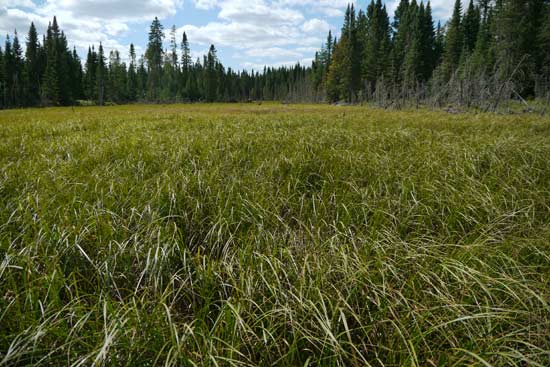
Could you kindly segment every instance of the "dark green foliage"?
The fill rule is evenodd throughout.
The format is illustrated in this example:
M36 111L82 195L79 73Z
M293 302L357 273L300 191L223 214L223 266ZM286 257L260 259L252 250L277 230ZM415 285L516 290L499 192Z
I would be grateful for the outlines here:
M472 53L475 47L477 42L480 25L481 18L480 11L479 7L474 6L473 0L470 1L468 8L464 16L463 22L464 24L463 28L464 32L464 49L467 54Z
M38 39L38 34L33 22L31 24L28 34L26 43L25 62L25 104L30 106L38 104L40 100L40 88L42 77L42 68L41 64L43 61L41 58L42 49Z
M100 43L97 57L96 76L95 97L99 105L103 105L105 101L105 91L107 71L106 69L104 52L102 44Z
M54 26L50 24L48 27L45 46L47 53L47 62L42 84L42 104L47 105L57 105L61 104L60 91L59 74L60 70L58 52L59 52L58 45L58 41L59 35L58 28L53 28L58 25L54 17Z
M148 97L153 101L159 100L160 94L162 71L162 67L164 51L163 50L164 28L156 16L150 27L149 36L149 41L145 55L147 60L148 72Z
M470 1L463 15L461 0L456 1L451 19L443 26L439 22L435 28L430 2L400 0L390 25L386 9L381 0L372 0L365 10L348 5L339 41L330 30L325 42L309 67L298 65L277 68L267 67L262 70L240 71L225 68L217 56L214 45L203 58L193 63L187 33L183 33L179 45L176 27L171 28L166 50L164 44L164 28L157 17L151 24L146 52L138 58L134 46L130 46L129 63L122 62L118 50L108 50L108 60L98 54L94 46L89 47L83 68L75 49L70 50L67 40L55 17L40 43L36 28L31 24L26 40L25 58L17 34L7 37L0 56L0 107L47 105L69 105L82 99L101 104L106 102L123 103L138 101L167 102L276 100L291 101L344 101L353 102L372 99L393 100L416 98L442 95L458 89L448 83L459 83L461 96L484 87L484 95L489 96L507 84L509 93L526 97L546 95L550 90L550 5L547 0L481 0L477 3Z
M135 47L131 43L129 53L130 63L128 68L127 81L127 97L128 101L136 101L138 94L138 77L136 67L137 62L136 59Z
M444 74L446 79L450 78L452 73L458 68L461 56L463 50L464 38L462 18L462 11L461 0L456 0L455 3L452 17L448 25L444 55L443 60Z

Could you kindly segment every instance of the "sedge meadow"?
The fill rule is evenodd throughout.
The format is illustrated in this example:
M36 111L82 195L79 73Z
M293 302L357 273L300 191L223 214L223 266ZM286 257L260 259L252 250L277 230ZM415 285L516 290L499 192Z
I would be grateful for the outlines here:
M261 104L157 105L33 109L0 111L0 365L151 366L550 366L550 118L532 114L453 114L425 110L389 111L357 106Z

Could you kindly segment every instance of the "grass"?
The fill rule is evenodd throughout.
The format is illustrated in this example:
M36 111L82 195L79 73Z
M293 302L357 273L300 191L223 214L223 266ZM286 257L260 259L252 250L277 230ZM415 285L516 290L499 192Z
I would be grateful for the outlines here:
M0 365L151 366L550 366L550 119L534 115L450 114L426 111L388 112L357 107L261 105L126 106L0 111Z

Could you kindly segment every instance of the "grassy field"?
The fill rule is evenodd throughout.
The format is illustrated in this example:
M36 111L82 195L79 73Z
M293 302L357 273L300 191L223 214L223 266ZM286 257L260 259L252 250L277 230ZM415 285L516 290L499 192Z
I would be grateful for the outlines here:
M360 107L261 105L182 105L0 111L0 365L153 366L550 366L550 118L531 115L452 114L424 111L388 112Z

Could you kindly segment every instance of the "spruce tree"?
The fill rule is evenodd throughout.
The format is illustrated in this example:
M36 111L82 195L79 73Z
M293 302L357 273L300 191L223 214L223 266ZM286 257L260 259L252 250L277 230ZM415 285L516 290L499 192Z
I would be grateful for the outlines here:
M217 70L216 70L218 62L216 48L211 44L208 54L206 58L204 67L205 71L205 75L206 99L209 102L213 102L217 100L218 86L218 79Z
M40 57L41 49L38 39L38 35L34 23L31 22L26 42L25 61L25 83L26 99L25 104L31 106L38 104L40 97L40 82L41 78L40 69Z
M24 97L24 79L23 81L24 65L23 52L21 46L19 42L17 31L14 32L13 49L13 70L12 81L13 79L12 88L12 105L17 106L22 106Z
M136 101L138 94L138 80L136 66L136 57L135 48L132 42L129 51L129 63L127 81L127 93L129 101Z
M5 89L4 65L4 53L2 49L2 47L0 47L0 109L4 108L6 107L5 102L5 97L4 93Z
M97 58L96 77L96 85L95 94L97 102L100 106L104 105L105 101L105 92L107 71L106 68L104 52L103 47L100 41Z
M468 55L472 53L475 47L477 41L480 24L481 19L480 10L477 6L474 6L473 0L470 1L468 8L464 16L463 24L464 36L464 50Z
M433 71L437 65L436 44L436 34L435 34L431 8L429 0L419 20L419 25L420 53L419 77L420 81L425 82L431 78Z
M164 34L163 27L156 16L150 27L147 49L145 56L147 60L148 72L148 95L151 101L158 101L160 95L160 91L162 74L163 54L164 54L163 47Z
M367 92L370 94L374 91L378 79L383 76L387 76L390 69L389 57L390 49L390 29L389 18L387 14L385 6L382 5L381 0L377 0L376 3L372 0L367 13L369 17L369 29L365 51L363 73L368 86Z
M73 47L72 53L69 58L70 65L69 66L69 85L71 89L71 95L74 100L78 100L84 98L83 83L83 72L81 60L75 48Z
M340 39L335 47L332 59L331 67L328 74L326 90L327 88L327 97L330 102L335 102L342 99L348 100L351 97L349 92L351 81L351 47L349 38L343 35Z
M444 77L448 80L457 68L461 57L463 46L462 13L462 9L461 0L455 0L454 10L451 19L448 23L447 28L448 26L445 45L445 52L443 57L444 69Z
M85 65L84 92L87 99L92 100L96 100L96 92L95 94L96 86L97 59L97 53L95 52L94 45L90 48L89 46Z
M192 61L190 48L187 36L185 32L183 34L181 46L181 53L182 51L181 60L181 64L182 70L186 70L187 71L191 68L193 61Z
M61 100L60 97L58 72L59 70L58 64L59 60L58 56L57 37L59 36L54 30L50 22L47 31L46 45L47 53L47 62L42 84L42 103L46 105L60 105Z
M9 36L10 35L6 35L4 52L3 63L3 71L4 81L3 85L4 95L4 105L7 107L13 107L13 76L15 72L14 57L13 53L11 40Z
M401 0L395 13L393 25L394 32L393 35L393 46L390 57L392 70L392 78L394 83L400 84L403 79L403 65L408 48L410 47L413 33L413 24L411 24L412 19L411 19L408 0ZM369 6L373 8L371 19L374 15L374 2ZM413 9L413 13L415 13L415 9Z

